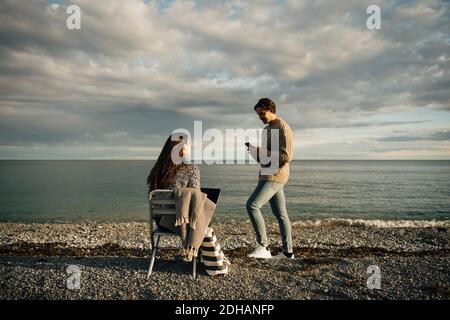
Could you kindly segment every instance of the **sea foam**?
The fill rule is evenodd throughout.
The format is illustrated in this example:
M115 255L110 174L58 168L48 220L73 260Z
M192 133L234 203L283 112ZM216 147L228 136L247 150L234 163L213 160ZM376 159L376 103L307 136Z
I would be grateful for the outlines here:
M332 218L325 218L327 219L304 220L299 220L292 222L292 225L309 226L313 227L330 226L341 226L364 227L387 228L439 228L437 227L446 228L450 228L450 220L392 220L370 219L354 219Z

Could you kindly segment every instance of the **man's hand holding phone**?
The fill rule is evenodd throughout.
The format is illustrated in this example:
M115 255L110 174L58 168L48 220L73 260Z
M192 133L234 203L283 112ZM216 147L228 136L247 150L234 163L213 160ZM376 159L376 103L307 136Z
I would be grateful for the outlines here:
M246 142L245 145L246 145L251 156L257 161L259 160L258 153L258 147L256 147L252 145L248 142Z

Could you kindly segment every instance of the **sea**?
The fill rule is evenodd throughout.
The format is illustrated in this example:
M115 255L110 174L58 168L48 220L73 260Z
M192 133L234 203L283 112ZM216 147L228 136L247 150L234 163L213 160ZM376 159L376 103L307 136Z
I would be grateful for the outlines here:
M295 220L348 219L386 221L406 220L445 221L450 220L450 160L294 160L291 164L290 179L285 187L288 215ZM49 223L149 221L146 178L155 160L0 160L0 222L44 222ZM258 164L200 164L201 186L222 189L214 216L217 219L248 219L245 203L258 182ZM269 203L261 209L265 217L273 218Z

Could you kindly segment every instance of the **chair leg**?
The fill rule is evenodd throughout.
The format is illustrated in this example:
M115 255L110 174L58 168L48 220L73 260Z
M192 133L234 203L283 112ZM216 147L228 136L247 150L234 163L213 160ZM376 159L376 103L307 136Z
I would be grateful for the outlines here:
M156 252L159 244L160 237L158 234L156 244L152 249L152 252L150 264L147 275L147 279L149 278L152 272L156 256Z
M155 242L154 239L153 232L150 232L151 246L151 248L152 252L155 246Z
M193 260L193 278L196 279L196 269L197 263L197 259L194 255Z

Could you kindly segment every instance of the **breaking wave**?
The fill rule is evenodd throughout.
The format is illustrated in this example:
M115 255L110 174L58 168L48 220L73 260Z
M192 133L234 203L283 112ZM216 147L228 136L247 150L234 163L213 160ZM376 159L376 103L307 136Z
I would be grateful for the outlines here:
M387 228L436 228L441 227L446 228L450 228L450 220L392 220L370 219L354 219L332 218L326 218L328 219L305 220L299 220L292 222L292 225L308 226L312 227L331 226L341 226L364 227Z

